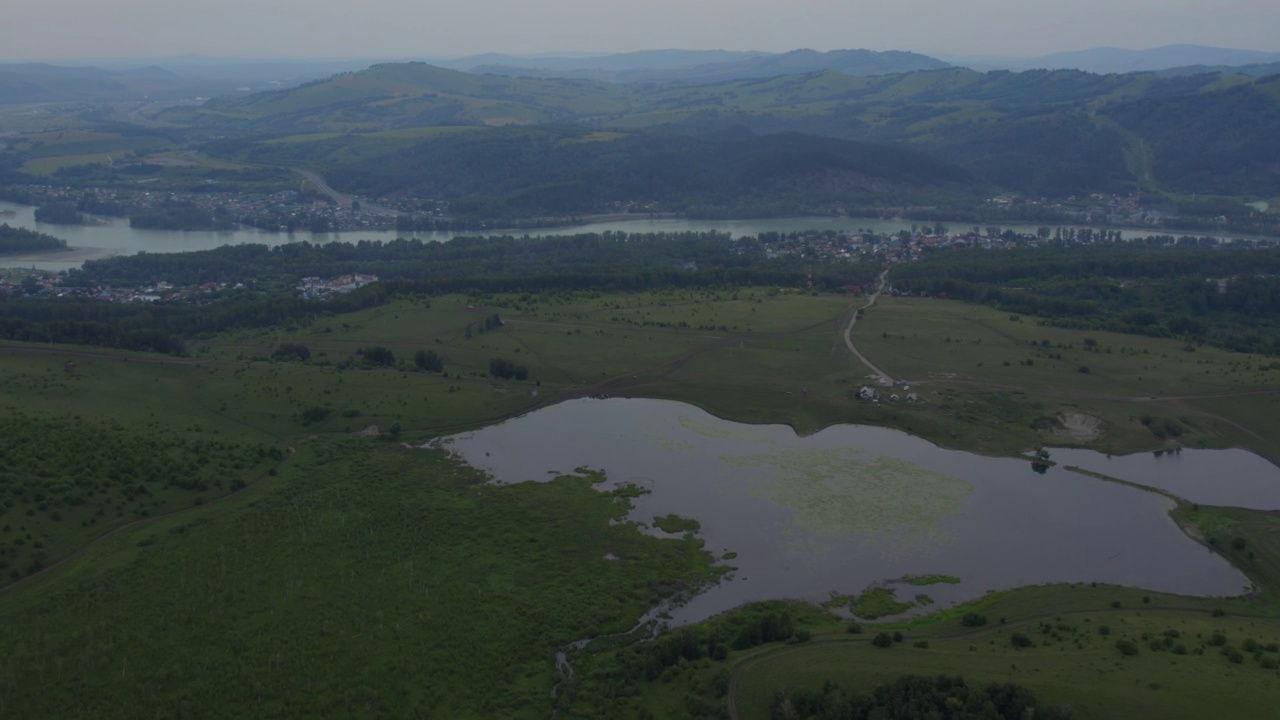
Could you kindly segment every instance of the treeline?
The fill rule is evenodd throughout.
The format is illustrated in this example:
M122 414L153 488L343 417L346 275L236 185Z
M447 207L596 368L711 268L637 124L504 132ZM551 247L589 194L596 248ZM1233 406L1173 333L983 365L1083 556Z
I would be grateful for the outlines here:
M869 263L825 263L768 257L758 240L733 240L721 233L684 233L637 235L609 233L535 238L489 237L457 238L444 244L407 240L316 245L301 243L269 248L262 245L241 245L188 253L146 254L86 262L83 269L69 271L64 284L83 287L146 285L162 279L187 287L208 282L244 283L250 289L199 296L199 300L132 304L105 303L81 298L25 300L0 303L0 338L23 341L80 344L182 355L189 340L234 328L306 322L321 314L340 314L378 305L400 295L432 296L450 293L479 294L552 290L641 291L660 287L803 286L811 280L815 289L835 290L848 283L869 284L878 269ZM384 281L320 301L294 297L291 287L299 276L334 277L355 272L378 274ZM253 291L258 286L288 289L271 293ZM480 329L496 327L500 319L492 318Z
M133 212L130 216L130 226L134 228L202 231L217 230L232 230L236 224L234 218L227 209L220 207L210 210L191 203L180 203L176 202L158 208Z
M779 688L771 703L771 716L780 720L788 718L820 718L824 720L914 720L918 718L935 718L939 720L1022 720L1033 717L1042 720L1068 719L1069 714L1055 707L1042 704L1024 687L1009 683L972 687L959 676L928 677L905 675L890 683L880 685L868 694L855 694L830 681L819 690Z
M269 248L263 245L240 245L187 253L143 254L87 261L81 269L69 272L65 283L82 287L141 285L163 279L183 287L208 282L247 283L264 278L336 277L356 272L378 275L383 281L412 281L415 292L430 294L473 291L493 292L558 289L634 290L661 286L752 285L798 286L806 283L811 270L815 288L834 289L848 283L867 283L878 270L868 264L811 262L793 258L768 258L763 245L754 239L735 241L727 233L645 233L641 234L612 233L538 237L459 237L444 243L407 239L319 244L295 243Z
M293 297L242 291L208 299L200 304L182 302L158 303L107 303L80 298L23 299L0 302L0 339L28 342L74 344L176 355L185 355L187 341L233 328L262 327L293 322L305 323L323 313L346 313L384 303L389 297L386 286L374 284L322 304Z
M0 224L0 254L14 254L66 249L67 245L64 240L42 233L24 228L12 227L7 224Z
M1183 246L1152 248L1136 244L1122 244L1113 246L1028 248L1002 251L951 251L929 254L922 262L900 266L894 270L894 288L902 292L987 304L1009 312L1044 317L1057 326L1167 337L1177 337L1238 351L1280 355L1280 248L1206 248Z

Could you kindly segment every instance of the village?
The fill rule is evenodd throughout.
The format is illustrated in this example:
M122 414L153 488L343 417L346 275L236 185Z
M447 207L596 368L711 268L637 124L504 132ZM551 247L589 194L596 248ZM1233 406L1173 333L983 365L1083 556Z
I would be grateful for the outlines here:
M0 297L84 298L103 302L122 303L192 302L198 304L212 301L217 293L247 289L244 283L207 282L192 286L177 286L163 280L139 287L81 287L62 284L63 276L56 273L44 271L6 270L0 276ZM323 301L332 296L345 294L378 281L378 275L356 273L328 279L313 277L302 278L296 287L297 294L305 299Z

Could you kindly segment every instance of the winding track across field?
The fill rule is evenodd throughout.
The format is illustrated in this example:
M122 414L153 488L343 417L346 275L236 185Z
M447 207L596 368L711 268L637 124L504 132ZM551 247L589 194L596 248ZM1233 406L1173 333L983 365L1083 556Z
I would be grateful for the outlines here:
M852 314L843 334L843 339L849 351L877 376L881 384L888 386L893 384L893 379L886 373L875 365L855 347L850 336L860 314L864 310L873 306L886 285L889 270L887 267L879 277L877 288L869 297L866 303Z

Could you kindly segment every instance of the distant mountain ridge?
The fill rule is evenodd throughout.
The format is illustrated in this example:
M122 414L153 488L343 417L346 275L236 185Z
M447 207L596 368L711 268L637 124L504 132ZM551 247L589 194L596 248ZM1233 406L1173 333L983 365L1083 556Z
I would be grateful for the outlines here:
M470 71L477 67L492 66L504 66L516 68L537 68L549 71L601 71L618 72L642 70L666 70L681 69L710 64L732 62L768 56L772 53L755 51L695 50L661 49L599 55L573 56L569 55L551 55L531 56L489 53L445 60L433 60L432 64L450 69Z
M491 61L467 67L460 61L443 65L473 72L549 78L562 77L620 83L649 82L708 83L833 71L856 77L884 75L925 70L945 69L951 65L932 57L907 51L836 50L825 52L801 49L779 54L755 53L730 53L723 51L658 51L607 56L596 58L563 58L527 59L492 57Z
M1280 52L1274 52L1212 47L1189 44L1177 44L1141 50L1107 47L1055 53L1036 57L1005 57L991 56L945 57L955 64L982 70L1006 69L1018 71L1036 69L1071 69L1097 73L1121 73L1159 71L1192 66L1201 66L1205 68L1231 68L1280 62Z
M110 71L94 67L69 67L40 63L0 64L0 104L111 100L143 98L151 93L179 86L184 82L175 74L158 67L147 67L121 71Z

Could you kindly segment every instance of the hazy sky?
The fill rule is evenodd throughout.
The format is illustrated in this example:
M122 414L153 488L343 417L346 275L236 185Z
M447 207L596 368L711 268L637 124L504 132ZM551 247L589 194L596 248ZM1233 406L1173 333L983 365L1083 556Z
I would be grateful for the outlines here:
M1280 2L1273 0L804 0L291 0L34 0L12 3L0 16L0 60L176 56L190 54L230 57L344 57L427 58L481 53L613 52L659 48L787 50L803 47L825 50L840 48L906 49L929 53L988 55L1030 55L1108 45L1135 48L1184 43L1280 51Z

